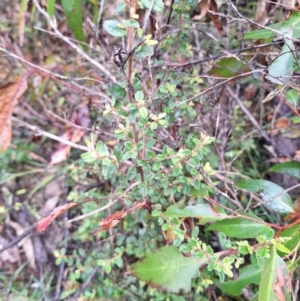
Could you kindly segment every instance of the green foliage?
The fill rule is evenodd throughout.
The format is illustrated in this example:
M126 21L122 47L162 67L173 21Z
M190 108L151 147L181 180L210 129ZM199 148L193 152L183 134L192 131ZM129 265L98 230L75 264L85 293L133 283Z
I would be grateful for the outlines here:
M207 264L207 260L195 256L186 258L180 253L176 247L171 246L167 246L154 253L150 254L134 265L133 272L138 278L149 283L154 286L159 286L161 289L177 293L181 290L188 292L191 288L191 278L199 276L199 267L204 264ZM180 277L174 277L174 275L180 275Z
M55 177L64 174L69 179L67 200L81 203L77 208L70 210L71 220L79 215L84 218L70 226L71 236L53 252L56 266L65 265L67 271L61 300L70 298L89 277L95 267L100 271L81 294L82 298L93 300L105 299L114 300L182 300L191 299L197 294L205 301L204 293L211 286L219 295L241 296L244 288L251 287L260 301L291 300L292 293L290 272L297 269L296 255L299 247L299 225L290 226L273 223L279 215L290 214L297 217L297 211L288 192L278 184L262 179L261 156L254 138L246 136L247 120L234 105L231 111L219 113L231 116L234 125L226 137L229 141L223 157L217 158L214 151L222 146L222 142L197 125L193 127L206 101L203 95L212 90L214 94L221 86L205 88L206 77L200 77L196 64L190 69L167 68L163 56L168 53L168 60L178 63L189 61L195 56L194 41L190 34L189 11L196 6L196 1L174 2L172 21L182 24L178 35L168 34L160 42L159 55L153 56L155 48L154 43L140 45L133 57L134 66L142 59L144 64L133 70L132 83L134 94L121 73L114 72L117 82L107 84L107 79L101 79L101 93L106 96L105 105L95 112L94 128L103 126L103 132L98 135L94 132L85 136L86 151L70 158L66 167L45 178L31 188L30 198ZM244 39L269 39L281 35L284 43L280 53L269 66L267 79L274 84L287 84L292 71L296 70L295 45L292 39L300 36L300 14L294 11L287 20L263 29L246 33ZM248 60L233 56L220 58L204 68L206 73L215 80L225 79L227 83L234 80L240 85L251 83L255 86L260 84L256 77L248 78L249 64L254 56ZM128 3L122 0L117 7L114 18L103 21L103 27L108 38L128 38L128 28L141 33L141 25L136 19L128 19ZM85 42L82 24L82 1L63 1L62 6L70 29L78 41ZM7 166L31 162L24 147L16 151L10 150L0 157ZM300 178L300 163L290 162L273 165L268 171L280 173ZM0 185L26 175L42 172L38 168L23 172L1 167ZM140 10L149 9L153 1L153 10L157 13L164 13L164 1L140 0ZM299 96L296 88L286 92L288 101L296 107ZM220 160L225 170L228 166L235 172L224 180L218 171ZM55 17L55 1L48 0L47 11L51 17ZM101 183L101 188L83 190L80 185L87 185L91 183ZM60 99L59 107L66 103L66 99ZM114 214L121 212L125 214L117 218ZM232 47L234 43L228 40L228 47ZM244 141L240 142L240 136L245 134ZM0 206L0 210L6 212L5 206ZM158 22L154 30L160 30ZM253 206L253 194L257 203ZM107 128L109 139L105 136Z
M76 39L82 42L85 42L85 38L82 26L82 19L83 21L82 14L81 1L79 0L62 0L62 4L67 21L70 28ZM46 8L50 9L51 14L53 9L52 9L50 4L50 8L49 6ZM85 45L83 49L87 49Z

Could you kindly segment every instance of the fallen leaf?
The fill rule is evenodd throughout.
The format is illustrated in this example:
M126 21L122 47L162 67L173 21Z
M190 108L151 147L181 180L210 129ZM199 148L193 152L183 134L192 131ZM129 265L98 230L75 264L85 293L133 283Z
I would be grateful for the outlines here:
M226 2L227 1L219 0L198 0L198 7L199 7L201 11L200 15L195 16L194 15L193 20L199 20L206 16L206 22L209 22L211 19L221 35L223 35L223 31L219 16L208 12L210 11L208 10L218 13L219 10L218 10L220 6Z
M18 244L18 246L22 246L26 257L28 262L29 267L34 270L37 270L37 267L35 261L35 256L34 249L32 241L30 237L25 237L25 238L21 240ZM25 230L21 225L8 219L7 223L16 231L17 236L18 236L22 235Z
M133 212L140 209L145 207L147 203L145 202L147 201L142 201L144 202L140 202L136 204L131 207L126 211L127 213L132 212Z
M210 0L199 0L198 3L198 7L199 7L201 11L200 15L198 15L193 17L193 20L199 20L201 19L206 15L209 8Z
M54 209L49 215L41 219L41 220L37 222L37 230L39 233L45 231L50 224L55 219L67 210L78 205L78 203L72 202L71 203L67 203Z
M98 232L107 230L113 227L121 221L127 214L127 212L125 211L118 211L113 214L113 215L105 217L98 225L99 229L98 229L92 233L94 234L98 233Z
M285 128L289 127L290 123L288 119L283 117L281 119L280 117L277 121L276 119L275 126L275 128L278 129L287 129Z
M10 247L12 248L7 249L0 253L0 269L3 269L3 263L7 263L11 264L16 263L20 264L21 263L21 259L18 247L16 246ZM5 239L6 238L1 237L0 238L0 249L5 245L9 242Z
M62 143L60 143L58 148L51 156L50 162L48 163L47 168L51 168L54 165L64 161L68 158L70 154L71 148L70 146ZM75 111L70 120L70 122L71 122L84 128L88 127L90 123L89 112L87 106L81 106ZM73 127L70 127L61 137L64 139L75 143L79 142L82 138L86 130Z
M8 83L0 87L0 105L1 109L0 114L0 152L4 152L10 144L12 135L11 122L10 118L13 112L14 107L18 104L18 100L27 89L27 73L17 79L13 83Z

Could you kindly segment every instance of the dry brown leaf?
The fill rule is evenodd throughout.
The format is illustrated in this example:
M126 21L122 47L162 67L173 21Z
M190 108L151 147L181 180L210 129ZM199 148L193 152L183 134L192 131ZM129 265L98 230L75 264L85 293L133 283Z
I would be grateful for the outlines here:
M131 207L127 210L127 213L132 212L133 212L142 208L146 206L147 205L146 201L141 202L137 203Z
M8 263L11 264L16 263L20 264L21 263L21 259L18 247L16 246L14 246L0 253L0 269L3 269L3 265L4 263ZM0 249L5 245L9 242L5 239L6 238L1 237L0 238Z
M21 240L18 244L18 245L23 247L24 252L28 262L28 266L32 269L37 271L37 267L35 261L35 256L34 249L32 241L30 237L25 237L25 238ZM17 223L10 220L8 220L7 223L15 230L17 235L19 236L22 235L25 230L21 225Z
M199 0L198 3L198 7L199 7L201 11L200 15L198 15L193 17L193 20L199 20L203 18L205 15L206 17L207 12L209 8L210 2L210 0Z
M290 125L290 123L288 119L283 117L281 119L280 117L277 121L276 119L275 126L275 128L278 129L285 129L289 127Z
M257 2L256 13L255 18L255 22L259 24L263 24L264 26L265 19L267 12L266 7L267 1L263 0L261 0Z
M98 229L92 233L95 234L101 231L107 230L113 227L119 223L126 215L127 217L127 212L125 211L117 211L113 215L105 217L98 225L99 229Z
M217 13L219 11L219 7L226 2L222 0L198 0L198 6L201 10L201 14L194 17L193 16L193 20L199 20L205 16L207 16L206 21L206 22L210 22L208 21L212 20L215 26L218 30L221 35L223 35L223 31L222 26L220 21L219 16L211 14L207 11L209 10L213 11Z
M68 210L73 207L78 205L78 203L72 202L68 203L67 203L56 208L47 216L41 219L41 220L37 222L37 230L38 232L42 232L46 230L47 228L51 223L51 222L67 210Z
M27 89L27 73L12 83L8 83L0 87L0 109L1 107L0 114L0 152L4 152L10 144L12 135L11 124L11 120L10 118L13 112L14 107L18 104L18 100Z

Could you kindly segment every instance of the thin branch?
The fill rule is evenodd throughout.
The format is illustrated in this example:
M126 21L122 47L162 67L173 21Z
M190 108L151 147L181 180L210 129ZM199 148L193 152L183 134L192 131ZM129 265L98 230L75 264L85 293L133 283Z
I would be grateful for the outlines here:
M148 21L154 5L155 1L156 0L152 0L148 10L147 11L144 21L144 23L142 27L142 34L144 37L146 29Z
M4 48L0 47L0 51L1 51L9 56L14 58L24 63L33 68L42 72L46 74L48 74L54 77L62 80L67 81L73 85L81 90L87 91L93 95L98 95L104 98L109 101L111 101L109 97L100 91L96 92L86 87L80 85L73 81L86 80L94 80L94 79L86 77L87 78L73 78L61 75L62 74L55 73L52 71L39 66L34 64L15 54L8 51Z
M106 131L102 131L85 127L78 125L64 118L63 118L49 110L46 112L51 115L55 118L63 122L64 123L69 125L75 128L83 130L88 131L99 134L109 136L107 137L115 138L115 135L112 134Z
M29 235L33 232L36 226L37 225L33 225L28 228L20 235L16 237L11 241L5 245L4 246L0 246L0 253L7 249L8 249L20 242L23 239Z
M265 44L250 46L245 48L233 50L228 52L224 54L220 54L215 56L193 61L192 62L182 63L176 63L162 64L153 66L153 68L158 68L165 67L170 68L168 67L175 68L181 68L199 64L213 60L216 60L222 58L229 57L230 55L237 54L244 52L268 47L283 44L283 41L276 41L269 43Z
M276 152L282 156L282 155L289 158L290 159L299 162L299 160L295 157L294 157L287 153L282 151L276 147L271 139L267 134L260 126L252 115L243 103L236 93L235 94L231 88L227 86L226 89L229 93L235 100L238 104L241 109L246 115L259 133L269 144L273 146Z
M247 72L234 76L223 81L222 82L215 85L197 94L186 100L180 102L175 105L178 106L179 106L185 103L187 103L196 98L197 97L201 96L212 90L214 90L231 81L234 79L235 79L253 74L254 73L259 73L259 72L263 73L265 71L262 69L257 69L259 70L255 70Z
M61 290L61 286L63 279L66 262L64 261L63 260L59 266L59 273L57 278L55 290L55 294L54 301L58 301L60 300ZM70 232L68 228L69 227L64 227L63 242L63 246L67 251L68 245L68 239ZM68 211L65 211L63 217L63 221L66 226L68 219Z
M118 197L113 200L112 200L106 205L93 211L88 213L74 218L70 220L68 220L68 223L71 223L75 221L81 220L85 218L107 209L117 202L131 190L136 186L137 186L142 183L140 182L134 182Z
M79 300L80 295L82 294L92 280L96 275L99 269L99 267L97 266L95 267L94 267L92 271L89 275L87 279L85 281L81 286L79 290L69 299L67 300L71 301L75 300Z
M70 141L63 138L50 133L43 130L36 126L32 125L13 116L10 118L20 126L23 126L40 135L42 135L51 139L58 141L62 143L78 149L80 149L84 151L91 151L86 146L80 145Z
M62 34L58 29L56 25L56 23L49 15L46 11L42 9L37 0L33 0L34 3L38 10L47 20L57 37L64 41L66 43L72 48L80 55L95 66L105 74L113 81L116 82L116 78L102 65L98 62L85 53L82 49L75 44Z

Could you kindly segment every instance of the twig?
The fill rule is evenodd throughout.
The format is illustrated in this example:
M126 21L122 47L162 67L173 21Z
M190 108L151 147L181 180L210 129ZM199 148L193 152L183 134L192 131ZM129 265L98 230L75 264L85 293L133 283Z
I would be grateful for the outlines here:
M232 89L230 87L226 87L226 88L229 93L236 101L241 109L246 115L259 133L269 144L273 146L275 150L280 156L284 156L287 157L292 160L295 161L299 162L299 160L297 158L293 157L285 152L282 151L275 146L273 142L267 134L260 126L252 115L243 103L236 93L234 93Z
M142 33L144 34L142 34L144 37L146 29L148 21L154 5L155 0L152 0L148 10L147 11L144 21L144 23L142 27Z
M86 151L89 151L89 148L85 147L87 146L80 145L65 139L50 133L43 130L36 126L32 125L13 116L10 118L20 126L24 126L25 127L40 135L42 135L70 146L72 147Z
M0 51L1 51L9 56L14 58L22 62L35 69L59 79L70 82L73 85L81 90L85 90L94 95L98 95L104 98L110 102L110 98L103 93L99 92L92 91L89 89L74 82L78 80L82 80L82 78L73 78L61 75L62 74L55 73L50 70L46 69L34 64L15 54L8 51L4 48L0 47ZM94 80L91 78L84 78L87 80Z
M98 130L85 127L78 125L64 118L63 118L49 110L47 112L55 118L75 128L79 129L93 132L98 134L105 135L112 138L116 138L115 137L113 134L103 131Z
M87 287L92 280L96 275L99 268L97 265L96 267L94 267L92 271L89 275L85 282L81 285L80 289L70 298L69 297L68 301L78 300L78 299L83 292Z
M221 54L203 59L197 60L191 62L183 63L176 63L162 64L153 66L153 68L171 67L172 68L182 68L190 66L204 63L209 61L227 57L230 55L235 54L239 54L243 52L258 49L264 48L272 46L279 45L283 43L283 41L275 41L270 43L264 44L251 46L244 48L231 51L225 54Z
M171 16L173 11L173 5L175 0L172 0L170 4L170 6L168 14L167 20L165 24L163 29L163 33L166 33L168 26L170 23Z
M37 0L33 0L34 3L38 10L47 20L54 32L57 36L71 47L80 55L95 66L105 74L113 81L116 82L116 78L102 65L98 62L85 53L81 48L76 45L61 33L58 29L56 25L56 23L49 15L46 11L42 9Z
M260 69L256 70L255 70L247 72L234 76L223 81L201 92L195 95L190 98L180 102L175 105L178 106L179 106L185 103L187 103L196 98L197 97L201 96L212 90L214 90L233 80L241 77L250 75L254 73L264 72L264 70Z
M142 182L134 182L118 197L113 200L112 200L106 205L93 211L88 213L74 218L70 220L68 220L68 223L71 223L75 221L81 220L85 218L95 214L99 212L103 211L110 207L118 201L124 196L131 190L136 186L137 186Z
M65 261L62 261L60 265L59 266L59 273L57 278L55 290L55 294L54 301L58 301L60 300L61 290L61 286L63 279L65 268ZM63 246L66 250L68 246L68 238L70 233L68 227L66 226L64 228L64 232L63 241L64 241ZM65 225L67 225L68 217L68 211L65 211L63 217L64 226Z
M0 248L0 253L7 249L8 249L20 242L20 241L33 232L36 226L37 225L33 225L29 227L28 227L22 234L16 237L11 241L5 245Z

